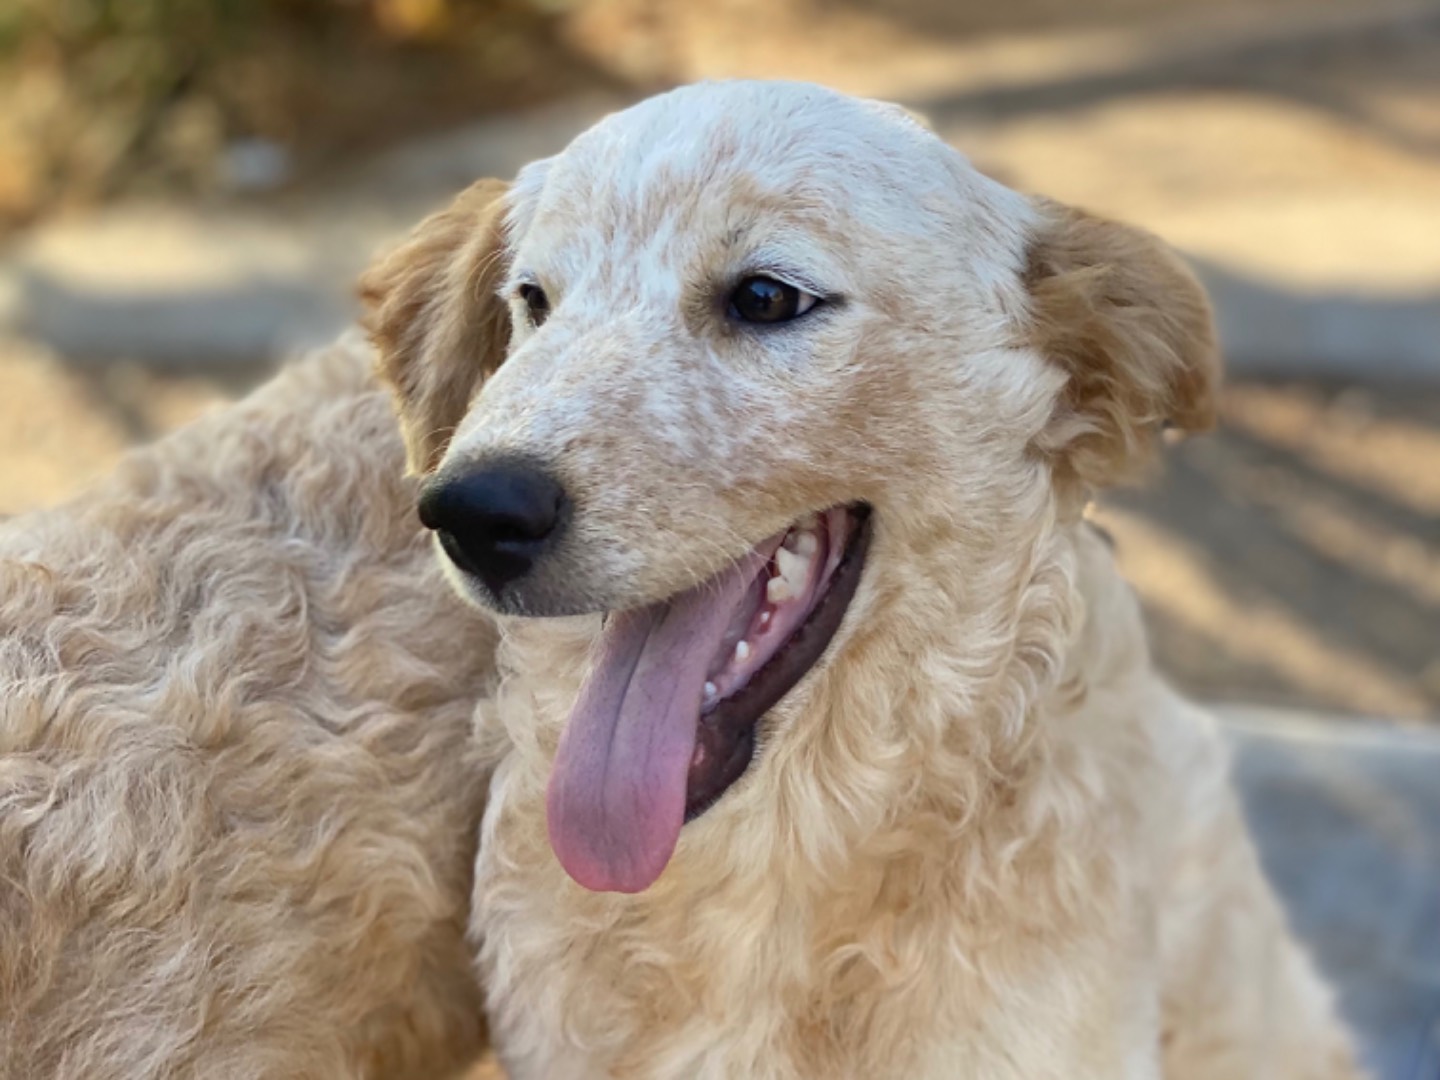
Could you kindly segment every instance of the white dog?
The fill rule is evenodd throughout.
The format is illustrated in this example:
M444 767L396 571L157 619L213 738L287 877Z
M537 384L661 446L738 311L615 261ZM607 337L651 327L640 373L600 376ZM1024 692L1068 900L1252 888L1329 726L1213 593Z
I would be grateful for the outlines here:
M1292 938L1247 839L1212 719L1177 697L1152 670L1134 599L1081 513L1094 490L1144 472L1162 425L1197 431L1212 424L1218 365L1207 301L1186 268L1149 234L1003 189L897 109L798 84L738 82L682 88L610 117L509 185L479 183L367 275L368 325L399 401L412 467L429 476L419 506L458 590L500 617L500 686L481 707L481 737L494 768L470 916L496 1044L513 1078L765 1078L1335 1080L1359 1075L1324 988Z

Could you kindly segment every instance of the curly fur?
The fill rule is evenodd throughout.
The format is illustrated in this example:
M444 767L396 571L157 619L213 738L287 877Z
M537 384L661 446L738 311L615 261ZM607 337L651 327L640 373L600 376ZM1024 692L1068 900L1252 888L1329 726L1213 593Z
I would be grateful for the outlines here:
M419 535L388 403L369 377L370 350L352 340L288 372L251 398L127 459L116 475L63 507L0 525L0 1075L8 1079L436 1077L479 1052L482 1008L462 938L484 782L467 751L470 712L493 672L493 639L446 591Z

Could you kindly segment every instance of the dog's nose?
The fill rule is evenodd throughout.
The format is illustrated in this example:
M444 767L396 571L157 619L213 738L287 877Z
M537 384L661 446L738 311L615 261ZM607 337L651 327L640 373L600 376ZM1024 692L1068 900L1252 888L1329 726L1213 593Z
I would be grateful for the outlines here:
M505 462L480 467L473 471L434 479L424 487L419 502L419 515L423 524L436 532L448 556L461 568L475 574L497 595L506 585L527 573L559 529L567 501L563 487L539 466L522 462Z

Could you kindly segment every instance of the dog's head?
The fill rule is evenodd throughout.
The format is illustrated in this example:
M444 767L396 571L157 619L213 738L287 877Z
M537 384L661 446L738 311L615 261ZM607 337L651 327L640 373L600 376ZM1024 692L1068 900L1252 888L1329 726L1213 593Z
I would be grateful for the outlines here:
M959 619L946 605L958 578L999 605L1018 593L1013 571L1042 521L1078 514L1086 492L1143 469L1163 425L1193 430L1210 424L1218 368L1208 306L1196 281L1158 241L1143 232L1019 195L989 180L900 110L798 84L737 82L682 88L605 119L557 156L526 167L512 185L480 182L365 277L369 328L397 397L412 467L427 476L421 509L463 594L507 615L607 614L594 665L563 740L550 791L551 840L571 873L594 887L642 888L664 867L682 820L712 803L750 763L756 722L864 618Z

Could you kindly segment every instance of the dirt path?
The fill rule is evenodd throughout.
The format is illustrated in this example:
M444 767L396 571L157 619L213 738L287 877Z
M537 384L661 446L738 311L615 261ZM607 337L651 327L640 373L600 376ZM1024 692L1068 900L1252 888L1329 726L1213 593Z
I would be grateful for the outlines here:
M1238 383L1226 393L1221 430L1175 448L1165 475L1146 491L1108 496L1097 515L1116 535L1121 566L1144 600L1158 660L1186 691L1204 700L1261 702L1405 718L1440 717L1440 389L1337 389L1305 384Z

